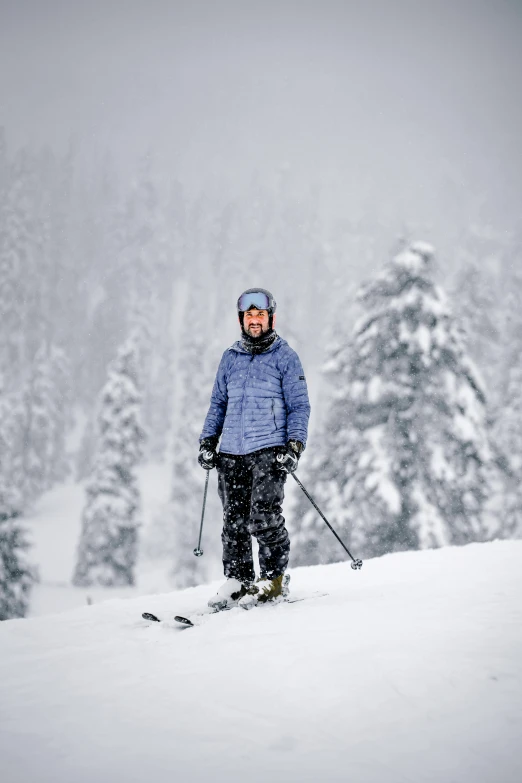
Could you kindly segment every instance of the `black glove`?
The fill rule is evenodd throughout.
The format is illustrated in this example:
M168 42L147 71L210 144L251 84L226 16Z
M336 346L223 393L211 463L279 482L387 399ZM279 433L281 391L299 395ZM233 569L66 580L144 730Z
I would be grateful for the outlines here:
M218 438L212 437L203 439L200 443L200 448L199 450L198 461L201 467L206 470L212 470L216 465L217 458L216 447L217 449Z
M294 473L298 466L299 459L304 447L300 441L294 440L288 440L286 447L286 451L278 455L277 459L279 464L278 467L282 470L288 473Z

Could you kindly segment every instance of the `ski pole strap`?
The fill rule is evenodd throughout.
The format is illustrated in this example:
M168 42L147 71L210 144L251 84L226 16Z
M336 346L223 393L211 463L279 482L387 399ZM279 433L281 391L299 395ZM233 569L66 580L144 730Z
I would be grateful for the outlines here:
M308 499L312 504L323 520L331 531L352 560L352 568L355 570L362 568L362 560L358 559L355 559L342 540L332 526L328 521L312 497L306 489L295 473L291 473L292 476L298 484Z

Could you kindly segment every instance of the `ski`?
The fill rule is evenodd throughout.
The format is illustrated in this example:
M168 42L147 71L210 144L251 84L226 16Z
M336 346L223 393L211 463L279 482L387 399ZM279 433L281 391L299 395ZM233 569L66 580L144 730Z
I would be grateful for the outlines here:
M241 607L236 604L222 609L217 609L205 612L195 613L192 617L197 618L220 613L224 611L229 611L236 608L241 608L248 612L251 608L256 608L272 607L283 604L290 604L316 598L326 597L329 594L325 593L297 598L285 599L278 601L274 601L247 607ZM177 615L173 619L178 623L188 627L194 627L199 623L196 623L188 617Z
M141 614L143 619L155 622L161 622L160 618L159 618L153 614L148 612L145 612Z
M155 622L160 623L165 621L158 617L152 613L148 612L143 612L141 616L145 620L151 622ZM218 613L222 611L226 611L235 607L228 607L221 609L215 609L204 612L198 613L194 616L204 616L210 614L214 614ZM175 616L174 619L175 621L185 625L190 626L195 625L188 618L180 616Z
M194 624L189 618L181 616L175 616L174 619L177 622L188 627L194 627Z
M243 608L246 612L253 608L260 608L272 606L276 606L282 604L289 604L317 598L326 597L328 593L320 593L298 598L286 598L282 600L269 602L248 607L240 607L236 604L218 609L216 608L191 614L193 619L207 617L205 616L216 614L238 608ZM199 625L189 617L177 615L173 619L177 623L186 627L194 627ZM147 621L160 623L163 620L150 612L144 612L141 617Z

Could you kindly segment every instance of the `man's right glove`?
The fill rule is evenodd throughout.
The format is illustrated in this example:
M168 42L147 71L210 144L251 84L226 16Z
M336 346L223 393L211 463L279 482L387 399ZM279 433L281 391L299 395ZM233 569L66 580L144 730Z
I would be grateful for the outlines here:
M294 473L297 468L299 459L304 447L300 441L294 440L289 440L286 447L286 451L278 455L277 459L279 464L278 467L282 470L288 473Z
M216 450L218 439L214 437L204 438L200 443L200 448L198 457L198 461L201 467L206 470L211 470L216 466L217 456Z

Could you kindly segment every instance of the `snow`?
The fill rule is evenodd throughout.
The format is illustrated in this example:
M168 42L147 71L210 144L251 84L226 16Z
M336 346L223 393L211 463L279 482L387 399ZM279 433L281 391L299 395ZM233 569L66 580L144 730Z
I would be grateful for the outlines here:
M56 583L67 583L71 581L80 530L80 521L85 499L85 491L81 484L70 483L65 485L60 485L46 493L39 499L35 507L23 520L23 525L29 529L32 546L30 553L31 560L39 564L40 575L42 582Z
M401 507L401 496L390 476L391 472L390 460L383 443L386 433L384 426L377 426L366 430L364 434L371 447L367 454L363 451L359 457L359 465L364 466L366 461L371 463L371 471L366 478L365 485L367 489L376 491L392 514L398 514Z
M433 476L437 479L444 481L450 481L454 480L455 474L454 467L447 458L444 453L443 445L435 443L432 448L431 463L431 468Z
M382 377L378 375L374 375L370 380L367 387L367 398L370 403L375 403L379 400L382 395L382 387L383 389Z
M394 262L398 265L403 267L412 273L422 273L426 263L424 258L417 253L410 250L405 250L394 257Z
M420 486L416 486L413 490L412 495L413 500L417 508L413 525L417 530L420 549L427 549L431 547L448 545L450 542L447 526L439 509L430 502L426 496L424 488Z
M426 258L429 258L435 255L435 250L434 246L427 242L422 240L416 240L410 244L410 249L414 252Z
M292 575L293 596L300 597L319 591L329 595L295 603L204 617L195 629L145 623L140 616L146 609L168 618L201 608L216 584L174 593L111 601L61 614L0 624L0 753L3 782L57 783L202 781L264 783L268 780L398 782L518 783L522 776L520 733L522 717L522 542L497 542L463 547L391 555L366 562L361 572L353 572L346 563L295 570Z
M431 333L427 326L422 323L418 328L416 332L416 337L422 352L423 352L427 355L429 354L431 346Z
M410 330L408 322L401 321L399 325L399 340L409 346L410 351L420 350L424 355L424 362L428 363L432 342L432 334L430 329L424 324L420 324L415 331ZM414 297L409 294L402 297L403 300L407 298L413 300Z
M168 501L169 483L169 469L166 464L146 463L138 469L140 489L142 495L143 527L141 532L144 555L137 566L137 587L104 588L100 587L79 588L71 585L81 527L81 515L85 504L86 496L83 484L73 483L60 485L46 493L39 499L33 510L20 521L28 531L28 537L32 545L29 555L30 562L38 564L40 582L33 590L30 608L30 616L40 616L67 610L116 597L127 597L168 590L171 586L168 573L173 564L168 560L147 557L149 539L153 522Z
M453 418L453 424L452 431L454 435L464 442L472 442L476 440L476 429L473 422L470 421L468 416L457 414Z

